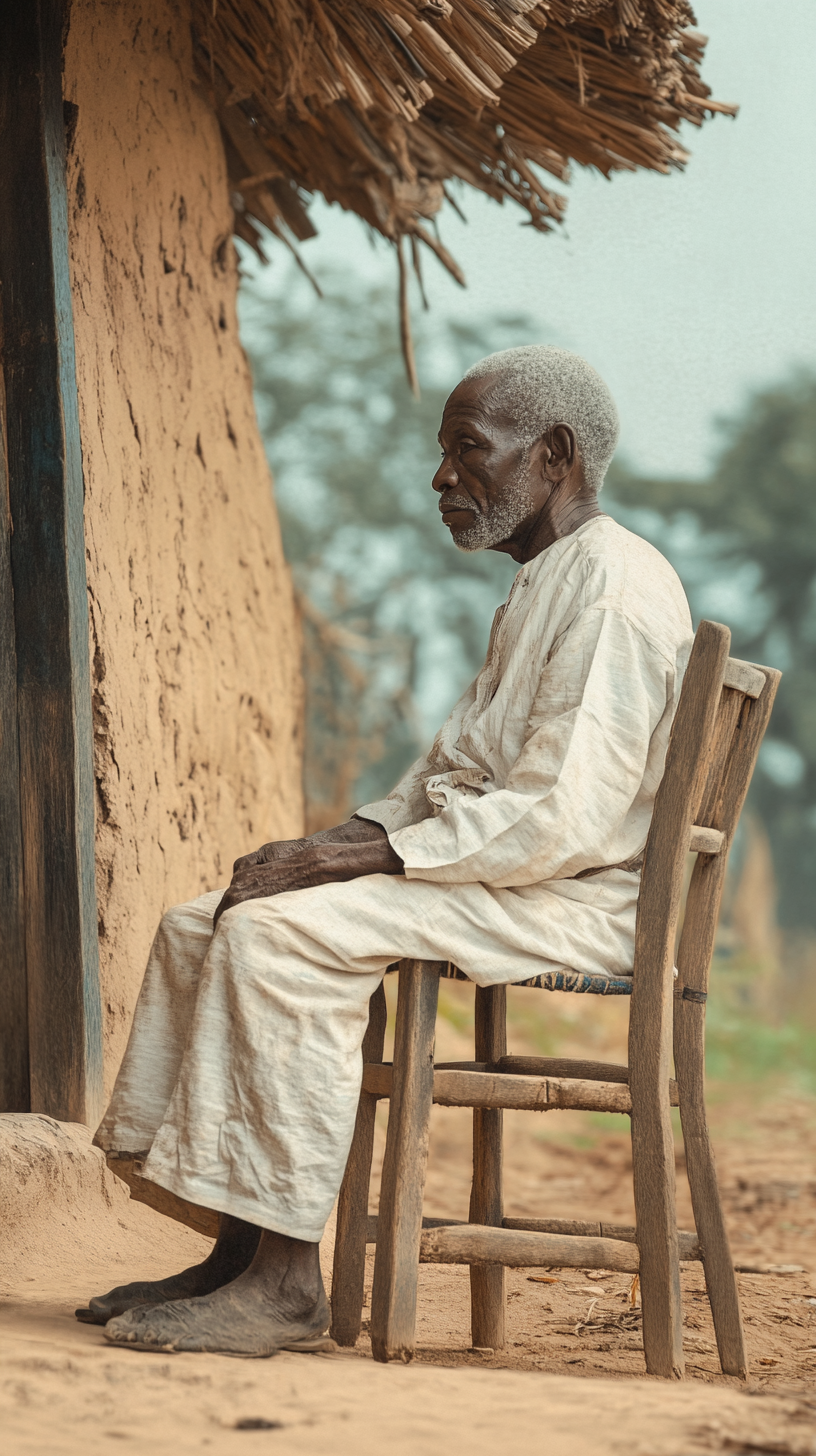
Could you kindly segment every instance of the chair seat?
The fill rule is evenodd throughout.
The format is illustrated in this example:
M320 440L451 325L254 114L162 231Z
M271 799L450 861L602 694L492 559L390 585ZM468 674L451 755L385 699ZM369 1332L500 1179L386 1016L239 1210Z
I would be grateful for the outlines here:
M632 977L608 977L573 971L559 970L543 972L536 976L510 984L552 991L560 991L601 995L632 995ZM470 979L457 967L448 962L447 970L443 974L444 978L466 980Z
M559 970L543 972L538 975L521 981L509 983L515 986L528 987L550 991L559 991L601 995L628 996L632 994L632 976L607 977L574 971ZM448 961L441 978L469 981L469 977L458 967ZM398 961L387 968L389 974L398 971Z

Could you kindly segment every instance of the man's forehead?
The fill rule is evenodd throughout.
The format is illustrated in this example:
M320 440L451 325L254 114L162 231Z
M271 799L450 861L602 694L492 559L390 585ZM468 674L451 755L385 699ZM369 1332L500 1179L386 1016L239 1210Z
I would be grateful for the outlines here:
M510 422L505 410L500 407L496 394L497 375L487 375L469 379L463 379L449 397L443 410L443 423L452 422L459 418L490 424L505 424Z

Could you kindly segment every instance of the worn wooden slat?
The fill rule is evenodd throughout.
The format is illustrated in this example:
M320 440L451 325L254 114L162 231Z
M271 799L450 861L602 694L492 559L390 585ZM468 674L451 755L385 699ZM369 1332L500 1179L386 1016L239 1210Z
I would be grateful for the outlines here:
M436 1071L433 1076L433 1102L439 1105L540 1112L565 1109L618 1113L630 1113L632 1105L630 1088L624 1083L604 1083L589 1081L466 1071ZM364 1090L379 1098L391 1096L392 1070L389 1064L365 1065L363 1082ZM678 1105L677 1084L669 1078L667 1105Z
M219 1231L220 1214L216 1211L189 1202L141 1175L143 1159L127 1154L109 1153L106 1159L110 1171L129 1187L131 1198L145 1204L160 1213L208 1237L215 1239Z
M445 1227L452 1225L468 1226L468 1221L445 1218L438 1218L423 1216L421 1225L422 1229ZM366 1242L371 1245L376 1245L378 1236L379 1215L375 1214L368 1214Z
M637 1243L637 1227L607 1222L594 1222L579 1220L547 1219L518 1219L505 1217L503 1221L503 1228L588 1237L598 1237L632 1243ZM698 1236L693 1232L678 1230L679 1256L682 1262L699 1261L702 1257Z
M499 1108L475 1109L473 1115L473 1178L469 1214L471 1223L500 1227L503 1215L502 1171L503 1153L503 1111ZM475 1347L501 1349L505 1346L506 1273L502 1265L484 1267L472 1266L470 1271L472 1343ZM506 1053L506 986L481 988L477 986L475 992L475 1058L491 1063L497 1063Z
M723 686L740 692L754 699L760 696L765 686L765 669L745 661L729 657L726 663L723 678Z
M375 1360L411 1360L414 1350L419 1247L433 1089L433 1052L439 979L446 962L403 960L400 964L392 1091L380 1199L380 1231L375 1266L371 1313L371 1341Z
M332 1336L341 1346L353 1346L360 1334L364 1298L365 1254L368 1230L368 1205L377 1098L361 1090L352 1143L338 1200L331 1298L332 1320ZM364 1064L382 1060L387 1015L385 992L382 982L369 1002L369 1022L362 1048Z
M28 1112L30 1104L27 989L23 887L23 864L17 714L17 670L11 563L11 522L8 494L5 394L2 370L0 370L0 593L0 923L3 928L0 949L0 1112Z
M11 563L14 596L31 1094L31 1108L68 1121L95 1123L101 1111L102 1044L94 870L94 792L82 477L69 266L62 82L63 5L60 0L35 0L7 8L0 56L0 121L3 137L3 164L0 170L0 294L2 350L7 399L9 500L12 520ZM13 757L2 757L2 774L14 773Z
M747 1362L738 1293L716 1174L705 1105L704 1040L705 1001L683 998L684 988L702 997L707 993L710 964L726 869L725 856L698 860L691 878L678 957L679 980L674 1015L674 1055L680 1093L680 1109L687 1169L696 1224L704 1252L704 1264L721 1365L724 1373L745 1377ZM764 689L757 700L742 699L737 725L731 736L731 754L723 763L720 783L709 780L708 796L714 821L730 842L738 820L780 680L779 672L763 669Z
M689 834L688 851L693 852L715 855L720 853L724 844L724 836L721 831L698 825L692 825Z
M700 765L706 761L720 699L722 679L730 641L728 628L703 621L697 631L675 719L664 774L657 795L644 861L638 909L629 1034L629 1085L631 1089L633 1174L643 1310L643 1338L648 1373L676 1379L683 1375L682 1317L675 1201L674 1143L667 1092L670 1072L673 996L674 942L680 907L689 832L700 791Z
M502 1073L620 1083L628 1083L629 1071L628 1066L577 1059L535 1057L517 1055L504 1055L491 1070Z
M504 1217L500 1226L506 1229L594 1238L603 1238L632 1243L637 1243L635 1226L624 1225L608 1222L579 1220L518 1218ZM678 1229L678 1242L681 1262L699 1261L702 1257L699 1241L695 1233ZM422 1230L456 1227L469 1228L469 1221L455 1219L423 1216ZM378 1215L369 1215L367 1223L367 1243L375 1245L377 1241Z
M705 768L705 772L700 788L699 806L695 813L696 820L710 824L717 824L717 797L720 792L726 766L730 754L734 736L745 699L744 694L724 687L718 708Z
M632 1243L601 1238L587 1238L468 1225L446 1225L421 1232L420 1262L483 1265L499 1262L508 1267L561 1267L606 1269L629 1273L638 1272L640 1261L638 1246Z

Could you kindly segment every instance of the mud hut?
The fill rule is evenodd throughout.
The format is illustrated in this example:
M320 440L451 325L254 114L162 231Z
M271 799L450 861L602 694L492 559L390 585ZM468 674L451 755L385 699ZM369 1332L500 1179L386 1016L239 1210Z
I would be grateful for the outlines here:
M260 247L259 223L292 248L310 236L309 200L317 192L355 212L396 247L402 278L404 341L410 364L404 272L428 250L457 273L433 226L452 179L519 205L542 232L561 220L565 202L541 177L565 178L570 159L603 170L682 166L677 126L717 108L698 72L704 43L685 0L77 0L32 0L7 8L0 51L0 335L2 358L0 461L8 502L0 549L0 914L2 921L0 1080L1 1108L94 1123L121 1055L153 927L161 907L225 880L234 856L255 841L299 832L301 701L298 625L236 320L237 265L233 234Z

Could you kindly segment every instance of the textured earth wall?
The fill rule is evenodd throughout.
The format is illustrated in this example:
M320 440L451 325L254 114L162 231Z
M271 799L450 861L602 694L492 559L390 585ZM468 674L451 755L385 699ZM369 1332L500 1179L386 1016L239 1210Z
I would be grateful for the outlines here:
M226 882L234 857L268 838L302 832L300 644L293 597L236 321L237 260L232 240L224 158L215 119L193 75L188 7L169 0L73 0L65 57L71 264L86 497L86 535L94 703L99 923L108 1088L119 1064L155 923L163 908Z

